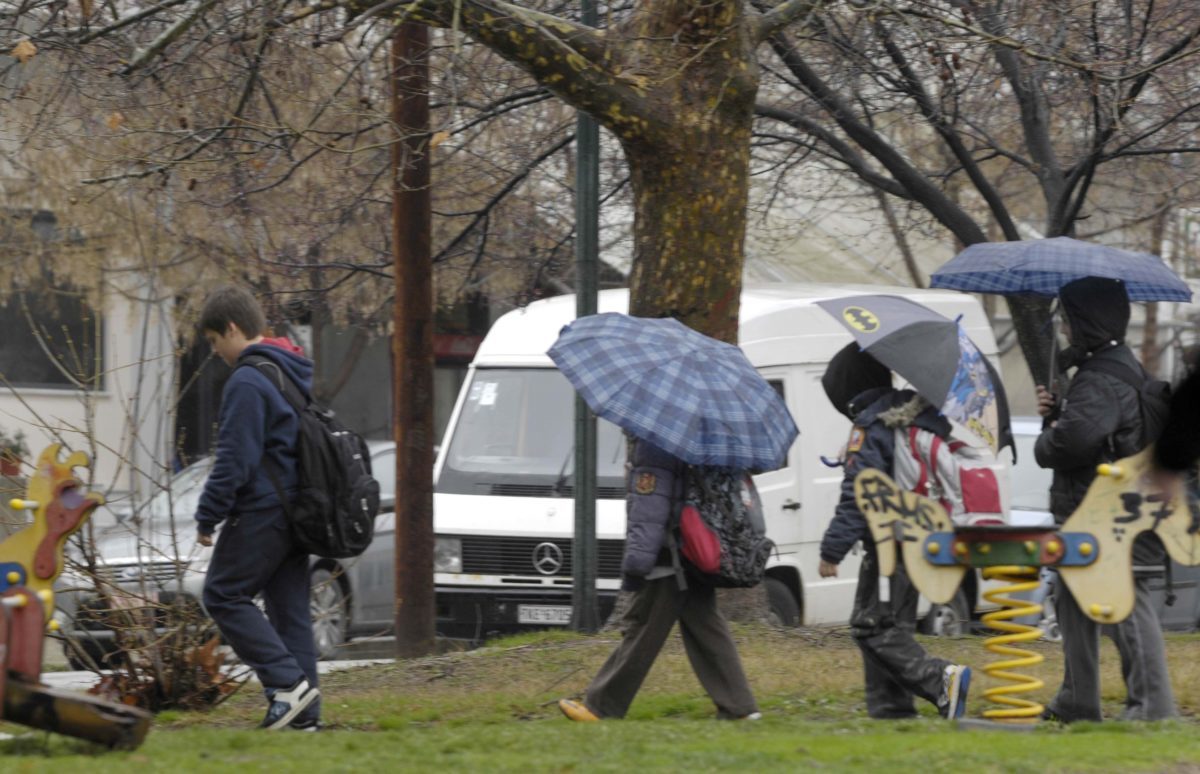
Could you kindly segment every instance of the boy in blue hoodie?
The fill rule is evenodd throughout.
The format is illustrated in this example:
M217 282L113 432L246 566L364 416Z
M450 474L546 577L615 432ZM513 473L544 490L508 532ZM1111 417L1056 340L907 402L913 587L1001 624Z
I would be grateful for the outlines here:
M215 530L221 526L205 579L203 604L239 658L256 672L266 694L269 708L259 728L316 731L319 726L319 695L309 599L309 557L295 549L281 497L293 498L297 486L296 453L299 419L283 395L281 379L291 379L306 397L311 391L313 364L284 340L264 340L265 318L255 298L241 288L221 287L206 297L199 327L216 355L234 369L223 388L215 462L197 507L198 543L211 547ZM250 355L267 358L271 365L245 364ZM265 603L265 617L253 600L260 593Z

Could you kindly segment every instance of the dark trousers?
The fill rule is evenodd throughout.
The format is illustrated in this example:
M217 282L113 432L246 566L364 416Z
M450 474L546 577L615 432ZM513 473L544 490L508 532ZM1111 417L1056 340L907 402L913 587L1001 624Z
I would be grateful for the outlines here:
M1112 637L1120 653L1122 673L1127 690L1126 706L1121 716L1122 720L1157 720L1174 717L1176 713L1160 622L1150 599L1149 579L1135 576L1135 606L1130 616L1119 624L1100 626L1082 612L1070 591L1060 579L1055 580L1055 607L1061 634L1064 659L1063 683L1048 708L1065 721L1098 721L1102 720L1099 669L1100 636L1102 631Z
M234 515L222 528L205 579L203 599L205 607L227 641L241 660L254 670L269 696L277 689L289 688L305 677L313 687L317 685L317 659L312 630L308 556L295 550L284 512L280 508ZM255 605L254 598L261 593L267 616Z
M677 620L687 656L698 679L717 707L721 717L739 718L758 710L728 626L717 608L714 588L693 581L687 590L679 590L675 576L650 580L635 593L622 623L623 640L604 664L587 689L585 702L590 710L601 717L623 718Z
M914 639L918 593L908 577L902 561L898 561L894 573L889 579L889 595L887 600L881 599L877 556L869 552L863 557L851 620L852 633L863 657L867 708L870 717L884 719L912 717L916 715L914 696L928 700L944 712L942 692L946 667L952 662L930 656Z

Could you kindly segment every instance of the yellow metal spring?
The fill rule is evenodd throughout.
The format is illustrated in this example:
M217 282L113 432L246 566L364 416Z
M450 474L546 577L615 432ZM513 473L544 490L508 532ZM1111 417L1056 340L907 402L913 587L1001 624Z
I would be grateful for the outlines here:
M983 569L983 578L1006 581L1009 585L983 592L983 596L1001 608L982 615L983 623L1002 634L988 638L984 646L991 652L1008 658L984 666L984 672L990 677L1008 684L990 686L983 691L984 697L1001 707L985 710L982 716L992 720L1014 722L1035 722L1044 710L1042 705L1019 695L1039 690L1044 686L1043 681L1011 670L1038 665L1044 660L1041 654L1022 649L1013 645L1038 640L1042 634L1039 628L1019 623L1011 619L1041 614L1041 604L1005 596L1016 593L1035 590L1039 586L1038 567L998 566Z

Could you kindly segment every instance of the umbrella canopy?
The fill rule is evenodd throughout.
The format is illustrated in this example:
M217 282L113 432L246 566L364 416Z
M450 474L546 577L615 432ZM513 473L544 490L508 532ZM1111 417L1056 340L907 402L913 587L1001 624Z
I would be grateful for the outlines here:
M943 415L974 433L995 451L1012 444L1009 412L1002 382L993 367L959 324L916 302L891 295L864 295L822 301L817 304L842 323L851 333L860 347L911 384L916 391L940 410Z
M754 470L770 470L782 465L798 430L782 399L760 375L738 347L707 337L672 319L636 318L616 312L583 317L564 327L548 354L596 414L689 463Z
M1066 236L1048 239L980 243L969 246L931 275L931 287L1000 294L1030 293L1056 297L1060 288L1071 281L1090 276L1123 280L1131 301L1191 301L1191 289L1159 257L1081 241Z

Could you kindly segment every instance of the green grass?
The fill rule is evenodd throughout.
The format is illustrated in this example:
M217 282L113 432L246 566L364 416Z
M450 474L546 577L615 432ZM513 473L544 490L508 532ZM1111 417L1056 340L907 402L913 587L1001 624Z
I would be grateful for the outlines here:
M745 665L766 716L757 723L720 723L689 668L676 637L667 645L626 720L579 726L562 719L553 703L558 697L579 694L616 642L612 637L580 637L562 632L501 641L489 648L332 674L323 683L328 730L320 734L262 733L250 730L263 710L259 693L249 688L212 713L162 713L144 747L129 753L108 753L65 738L33 733L0 745L5 771L226 771L350 771L373 770L438 771L787 771L815 767L838 771L968 770L973 771L1200 771L1200 725L1194 721L1200 703L1200 635L1170 636L1168 654L1184 719L1164 724L1081 724L1065 728L1044 724L1032 732L960 731L923 707L920 719L901 722L872 721L864 717L859 653L845 633L805 631L782 633L753 628L736 629ZM931 652L978 666L988 661L980 638L926 641ZM1115 716L1123 697L1114 647L1107 644L1103 656L1106 715ZM1036 644L1048 661L1031 672L1050 683L1035 696L1049 698L1061 663L1057 646ZM989 683L978 675L969 710L976 718L987 705L979 691Z

